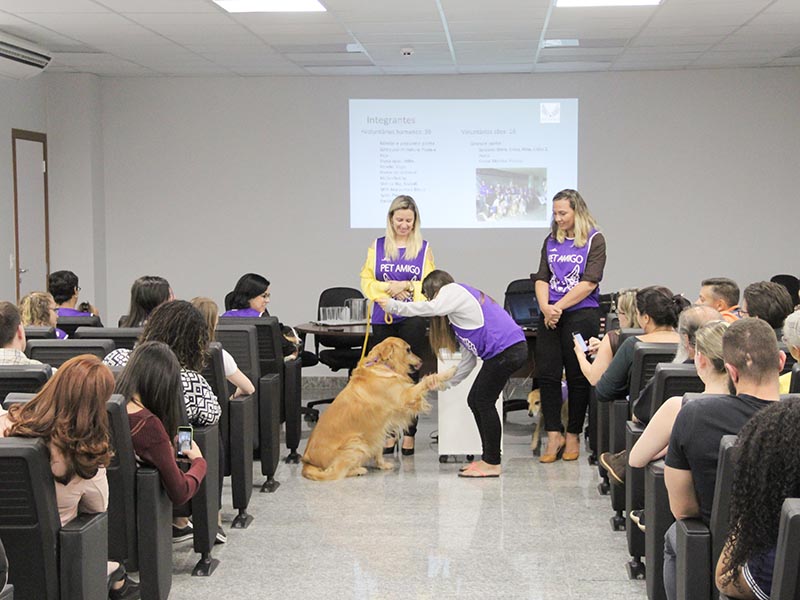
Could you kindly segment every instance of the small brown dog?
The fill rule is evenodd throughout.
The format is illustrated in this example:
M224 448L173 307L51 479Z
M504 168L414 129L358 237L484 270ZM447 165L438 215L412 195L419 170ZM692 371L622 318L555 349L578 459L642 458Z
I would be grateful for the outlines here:
M422 360L412 353L408 344L399 338L390 337L375 346L354 371L346 387L342 390L328 409L323 412L311 434L303 458L302 476L314 480L335 480L367 473L365 465L373 458L377 467L386 470L393 468L393 464L383 459L383 444L388 434L401 431L408 426L415 415L431 409L425 398L427 392L435 389L453 376L455 369L443 374L432 374L424 377L415 385L407 373L421 366Z
M541 436L543 430L544 418L541 408L541 401L540 390L537 388L529 393L527 399L529 407L529 416L533 416L538 415L532 436L531 447L534 456L540 456ZM564 398L562 402L561 416L562 426L566 429L568 422L568 401Z

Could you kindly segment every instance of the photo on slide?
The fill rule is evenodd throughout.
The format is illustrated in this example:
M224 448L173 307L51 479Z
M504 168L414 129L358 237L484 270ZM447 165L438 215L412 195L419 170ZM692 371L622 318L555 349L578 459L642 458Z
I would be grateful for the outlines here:
M547 185L547 168L506 168L502 169L480 168L476 169L476 217L479 222L496 221L529 221L548 222L549 213Z

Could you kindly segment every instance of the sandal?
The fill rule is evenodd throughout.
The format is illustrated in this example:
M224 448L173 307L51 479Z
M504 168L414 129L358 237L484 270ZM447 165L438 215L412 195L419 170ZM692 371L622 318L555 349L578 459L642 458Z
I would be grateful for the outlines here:
M474 466L473 466L458 473L458 477L467 478L498 478L500 475L500 473L486 473Z

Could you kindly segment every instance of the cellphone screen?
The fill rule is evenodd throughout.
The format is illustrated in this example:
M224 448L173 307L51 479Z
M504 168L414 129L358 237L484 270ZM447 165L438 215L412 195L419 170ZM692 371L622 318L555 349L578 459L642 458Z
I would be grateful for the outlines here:
M185 456L185 453L191 449L192 435L191 429L187 429L179 428L178 433L178 443L177 452L179 456Z
M574 338L583 352L587 352L588 351L588 347L584 339L580 333L573 333Z

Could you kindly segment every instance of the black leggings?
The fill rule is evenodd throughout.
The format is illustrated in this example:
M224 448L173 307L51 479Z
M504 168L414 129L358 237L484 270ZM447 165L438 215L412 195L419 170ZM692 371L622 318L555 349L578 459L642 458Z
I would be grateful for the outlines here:
M578 434L582 432L591 390L591 386L583 374L574 351L573 333L579 332L588 343L590 337L599 335L599 310L594 308L586 308L563 312L555 329L549 329L544 324L543 316L540 317L537 333L535 358L537 376L541 393L541 403L546 431L555 431L564 432L560 417L562 401L561 385L562 371L565 371L569 396L569 413L567 433Z
M501 421L496 408L496 402L499 396L511 375L526 363L528 355L527 342L523 341L507 348L495 357L485 360L467 396L468 405L472 412L481 437L483 462L493 465L499 465L501 461Z
M412 352L421 358L427 343L426 329L427 325L427 319L420 317L410 317L391 324L373 324L371 333L368 342L368 349L371 350L375 345L389 337L397 337L402 339L410 345ZM408 436L415 436L417 431L418 416L415 416L413 421L403 433ZM419 371L409 374L416 384L420 378Z

